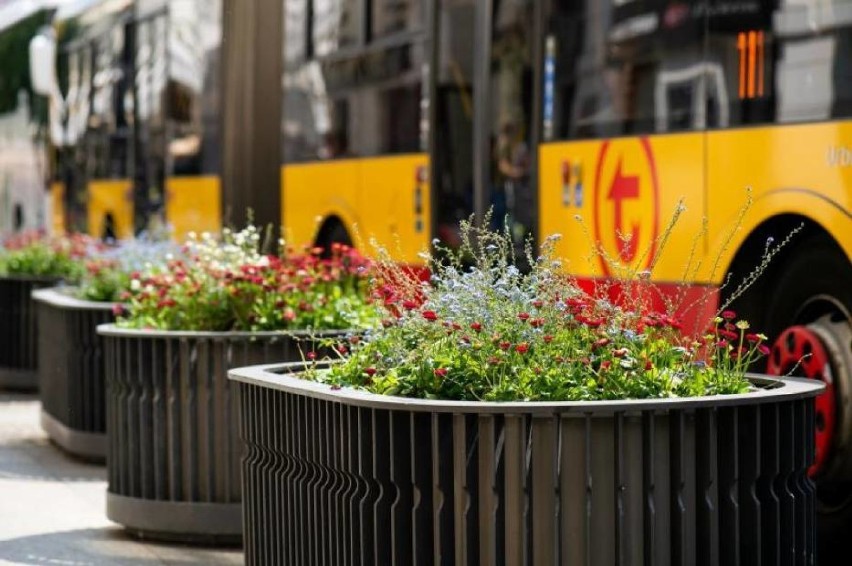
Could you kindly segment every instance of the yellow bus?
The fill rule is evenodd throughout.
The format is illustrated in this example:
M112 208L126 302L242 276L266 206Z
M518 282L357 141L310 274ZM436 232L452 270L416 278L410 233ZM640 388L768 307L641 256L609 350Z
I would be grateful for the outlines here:
M56 84L42 89L49 105L53 174L50 188L56 213L55 229L85 230L95 236L128 237L145 228L151 217L161 217L172 226L178 239L189 230L217 230L221 225L219 86L222 5L220 0L189 0L138 2L130 0L97 0L64 4L56 11L49 34L55 51Z

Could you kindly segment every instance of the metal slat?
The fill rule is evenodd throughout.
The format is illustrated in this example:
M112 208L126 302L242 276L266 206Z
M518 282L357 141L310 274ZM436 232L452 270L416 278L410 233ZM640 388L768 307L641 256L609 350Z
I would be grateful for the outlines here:
M560 484L559 488L561 517L560 528L561 553L562 557L561 566L569 566L585 564L589 551L587 544L589 536L587 532L587 506L577 502L585 502L587 494L586 484L587 476L587 441L586 418L562 417L560 421Z
M557 524L557 480L556 473L558 453L556 449L556 421L551 415L535 417L531 420L531 474L532 553L533 563L545 565L556 564L558 535Z
M696 551L697 563L701 566L716 566L720 565L719 530L718 457L717 414L715 409L701 409L696 412L695 435L696 476Z

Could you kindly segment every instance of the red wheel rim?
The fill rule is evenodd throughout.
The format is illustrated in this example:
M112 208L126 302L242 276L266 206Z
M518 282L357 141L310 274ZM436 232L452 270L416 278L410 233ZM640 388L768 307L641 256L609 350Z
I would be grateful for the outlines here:
M805 326L794 326L785 330L774 343L768 361L767 370L769 374L782 376L790 374L801 377L820 380L826 385L824 392L817 397L815 403L815 461L809 469L809 475L813 476L822 470L833 442L837 413L837 407L829 353L818 335Z

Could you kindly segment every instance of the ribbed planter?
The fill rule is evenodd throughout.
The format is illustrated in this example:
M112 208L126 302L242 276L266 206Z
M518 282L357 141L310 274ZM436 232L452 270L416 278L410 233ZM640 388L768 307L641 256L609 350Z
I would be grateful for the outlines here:
M11 389L33 391L38 388L38 324L35 306L31 298L32 290L54 286L59 282L59 278L47 277L5 275L0 277L0 389Z
M80 300L71 295L72 288L34 290L32 296L37 305L39 330L38 343L38 358L40 393L42 404L41 421L42 427L56 444L73 455L102 463L106 456L106 434L104 360L104 339L97 334L97 326L114 321L113 304Z
M308 333L182 332L130 330L104 324L97 331L105 338L108 443L107 452L108 483L107 517L135 534L147 537L186 541L237 542L242 536L240 462L244 449L238 431L240 408L234 390L227 377L227 369L250 364L300 360L303 353L314 348Z
M547 565L814 564L814 486L805 473L813 458L814 398L823 387L814 381L754 379L757 390L747 395L615 402L509 403L445 402L386 397L309 382L290 375L293 365L234 369L229 376L238 383L242 407L241 433L249 449L243 461L245 544L247 564L310 565L366 564Z

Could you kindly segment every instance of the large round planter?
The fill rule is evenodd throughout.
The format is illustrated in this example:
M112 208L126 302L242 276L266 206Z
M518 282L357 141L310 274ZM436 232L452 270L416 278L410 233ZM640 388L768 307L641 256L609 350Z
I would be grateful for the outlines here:
M749 394L688 399L546 403L465 403L386 397L302 380L288 374L299 366L268 366L233 370L229 377L239 383L242 410L241 433L249 449L243 463L246 563L291 565L388 564L525 565L814 564L814 486L806 474L813 457L814 397L823 388L817 381L753 379L759 390Z
M33 391L38 388L38 322L34 303L31 298L32 290L54 286L59 282L58 278L46 277L6 275L0 277L0 389L10 389Z
M104 341L97 333L97 326L114 321L113 303L80 300L71 295L73 288L56 288L33 291L32 297L37 304L39 329L38 348L39 387L42 404L41 421L42 427L56 444L69 453L88 460L103 462L106 456L106 431L104 365Z
M131 330L103 324L97 330L105 339L106 354L107 458L108 480L107 517L138 536L175 540L211 542L238 542L242 535L240 461L244 449L238 430L240 408L234 389L227 378L227 369L249 364L301 360L304 351L312 349L312 338L332 335L303 333L190 332Z

